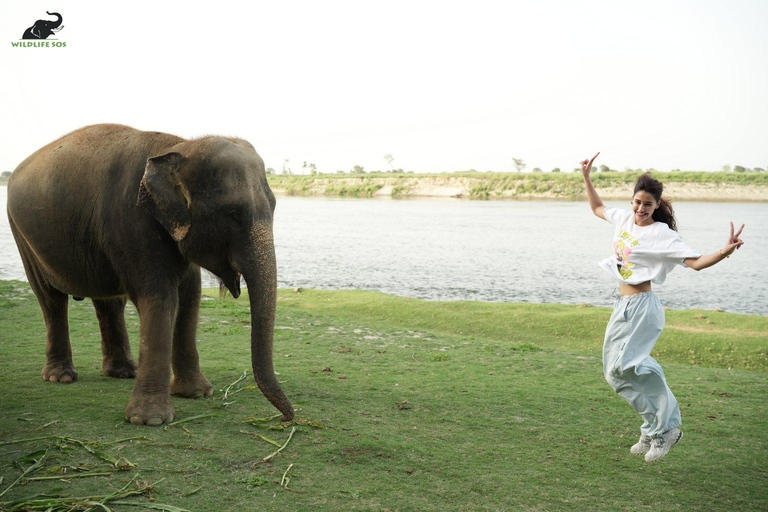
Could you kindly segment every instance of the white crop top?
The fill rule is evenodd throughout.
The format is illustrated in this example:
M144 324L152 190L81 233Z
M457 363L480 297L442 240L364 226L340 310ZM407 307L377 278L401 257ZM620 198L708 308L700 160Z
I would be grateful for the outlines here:
M623 283L635 285L647 281L659 284L663 283L667 273L677 265L686 266L684 262L685 258L699 258L701 254L687 246L677 232L669 228L667 224L658 221L648 226L637 226L634 221L634 213L623 209L610 207L604 210L604 218L615 226L613 244L613 254L599 263L602 268Z

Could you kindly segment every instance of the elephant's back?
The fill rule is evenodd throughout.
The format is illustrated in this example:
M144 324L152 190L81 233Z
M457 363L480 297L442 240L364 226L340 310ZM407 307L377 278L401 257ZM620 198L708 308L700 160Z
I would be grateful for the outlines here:
M168 135L143 132L122 125L94 125L77 130L43 147L20 164L10 177L8 185L8 214L16 235L22 238L45 270L49 280L65 293L82 296L105 296L120 292L110 251L110 242L115 230L139 229L142 222L148 222L152 217L135 206L147 156L180 139ZM77 281L66 276L81 276Z
M122 194L127 193L134 197L125 199L135 202L139 182L143 173L146 160L159 147L181 141L178 137L154 132L143 132L127 126L115 124L99 124L85 127L72 132L44 146L22 162L11 175L8 185L8 206L10 211L32 203L67 204L78 204L82 207L94 206L102 199L119 202Z

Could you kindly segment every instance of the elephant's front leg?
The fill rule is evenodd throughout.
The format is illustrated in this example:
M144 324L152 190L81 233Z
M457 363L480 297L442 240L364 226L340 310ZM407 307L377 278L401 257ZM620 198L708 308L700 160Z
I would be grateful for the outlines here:
M140 341L138 370L131 399L125 411L125 418L136 424L159 425L173 420L174 410L170 400L169 389L172 335L178 304L178 299L175 293L167 297L157 298L138 297L135 301L140 317Z
M189 398L196 398L212 395L213 387L206 377L200 372L198 352L196 346L196 332L198 320L201 291L200 272L199 268L195 268L188 271L179 288L179 307L173 337L173 347L172 362L173 376L170 389L172 395Z

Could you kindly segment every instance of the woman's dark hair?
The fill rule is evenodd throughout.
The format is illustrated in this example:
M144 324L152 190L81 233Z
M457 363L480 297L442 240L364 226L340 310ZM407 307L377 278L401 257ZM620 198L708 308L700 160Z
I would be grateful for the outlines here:
M659 180L653 178L651 174L647 172L639 176L635 184L633 196L640 191L644 191L652 195L660 204L659 208L655 209L652 215L653 220L665 223L673 230L677 232L677 226L674 211L669 201L663 198L662 199L663 185Z

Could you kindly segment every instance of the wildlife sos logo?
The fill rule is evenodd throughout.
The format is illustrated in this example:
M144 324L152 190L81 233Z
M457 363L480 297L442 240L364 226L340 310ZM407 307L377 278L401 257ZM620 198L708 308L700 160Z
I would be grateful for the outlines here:
M55 12L50 12L46 11L46 15L55 17L57 19L38 19L29 27L24 31L20 40L11 42L13 47L40 47L57 48L66 47L66 42L55 39L48 40L49 37L56 34L64 28L62 14Z

